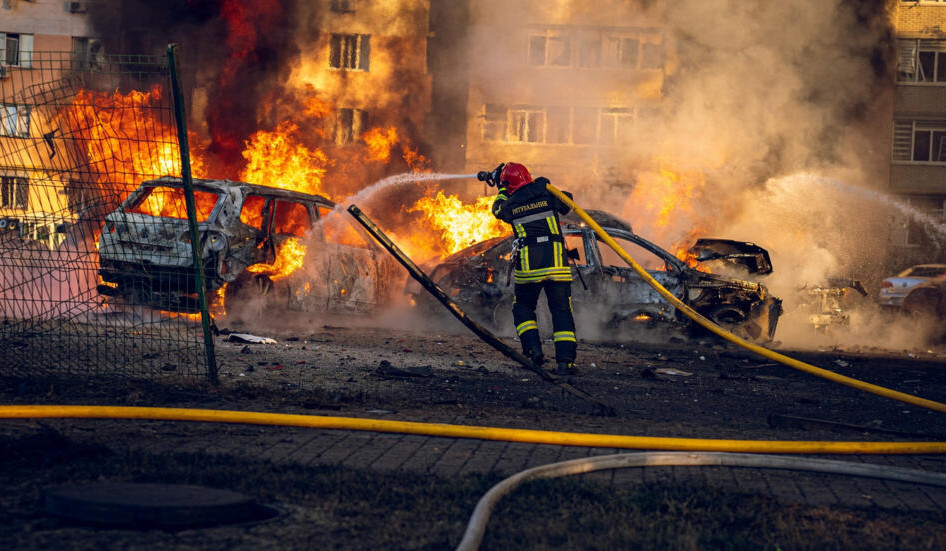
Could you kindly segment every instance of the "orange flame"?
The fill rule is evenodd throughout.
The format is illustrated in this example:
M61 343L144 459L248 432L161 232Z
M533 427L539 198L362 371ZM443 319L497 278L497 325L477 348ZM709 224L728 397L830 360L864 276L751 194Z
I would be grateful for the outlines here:
M387 163L390 158L391 150L398 140L397 132L395 127L389 127L387 128L374 128L364 133L362 137L367 147L367 155L369 160Z
M407 143L402 149L402 158L411 170L416 173L423 173L431 171L431 163L429 159L417 151L418 150Z
M286 277L292 273L303 264L307 247L297 239L293 238L289 238L280 245L276 254L276 258L272 264L257 264L249 266L247 270L253 273L261 273L266 275L275 281Z
M113 192L116 184L121 185L122 199L144 179L181 173L180 154L176 131L169 121L162 121L155 113L167 112L163 89L155 84L148 92L132 91L126 94L79 90L70 108L58 115L69 119L69 125L83 130L83 136L86 140L86 153L92 170L104 191ZM191 173L196 177L203 177L204 167L200 159L191 157ZM148 128L148 140L129 140L128 136L138 136L144 126Z
M313 194L324 194L321 188L326 169L332 163L320 149L310 149L296 136L299 126L289 121L284 121L273 131L258 131L245 143L246 147L242 154L247 161L247 165L241 173L240 179L245 181L267 186Z
M442 241L439 252L441 257L445 257L476 243L508 233L508 226L493 216L490 209L495 197L486 196L478 198L474 204L465 204L456 195L446 196L439 190L436 196L420 198L407 212L422 212L424 220L433 226L440 234Z
M657 174L644 174L638 182L625 205L624 212L629 214L635 231L658 243L673 243L669 250L674 251L676 256L692 267L698 266L694 256L687 252L698 238L706 234L706 214L697 210L697 205L705 189L705 178L702 172L694 170L681 172L672 168L669 161L660 159Z

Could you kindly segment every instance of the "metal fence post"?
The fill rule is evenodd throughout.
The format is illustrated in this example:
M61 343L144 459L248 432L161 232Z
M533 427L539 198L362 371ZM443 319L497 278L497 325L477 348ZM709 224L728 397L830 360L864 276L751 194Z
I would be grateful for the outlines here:
M217 367L215 362L214 343L206 294L203 262L201 257L199 237L197 228L196 209L189 155L189 148L186 123L186 111L180 82L179 69L176 53L178 48L178 44L168 44L168 58L173 96L174 112L178 134L181 164L181 173L185 194L185 201L189 225L196 280L197 294L200 309L209 379L214 384L218 383Z

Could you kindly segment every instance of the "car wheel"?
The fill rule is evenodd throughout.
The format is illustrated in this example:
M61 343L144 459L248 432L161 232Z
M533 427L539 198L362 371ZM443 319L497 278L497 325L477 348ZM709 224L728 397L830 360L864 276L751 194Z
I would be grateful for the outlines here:
M733 305L721 305L711 310L706 317L724 329L737 335L737 336L744 337L748 336L744 328L740 327L747 319L747 315L744 311Z
M227 320L248 322L260 320L262 316L271 306L276 297L275 285L267 275L244 272L235 280L227 285L224 304Z
M508 298L497 302L492 311L491 320L492 329L498 333L504 334L512 329L515 334L512 310L512 299Z
M939 290L932 288L920 288L914 290L905 297L902 307L904 313L910 316L920 318L934 318L937 316L939 303L941 299Z

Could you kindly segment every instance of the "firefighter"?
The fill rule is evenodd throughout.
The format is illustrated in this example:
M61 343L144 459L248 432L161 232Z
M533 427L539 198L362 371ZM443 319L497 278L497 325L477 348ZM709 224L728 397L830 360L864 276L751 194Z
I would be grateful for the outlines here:
M571 299L571 286L572 276L559 217L571 209L547 190L548 179L540 177L533 181L526 167L518 163L508 163L499 167L494 171L498 194L492 206L494 216L510 224L515 234L513 263L515 262L515 296L513 304L513 317L524 354L538 366L542 366L544 359L536 314L539 295L544 289L552 319L555 356L558 375L579 375L575 364L577 345Z

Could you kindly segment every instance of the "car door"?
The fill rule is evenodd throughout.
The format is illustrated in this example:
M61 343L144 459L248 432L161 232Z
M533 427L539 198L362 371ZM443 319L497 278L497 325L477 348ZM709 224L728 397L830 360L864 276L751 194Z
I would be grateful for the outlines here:
M603 315L609 318L605 323L614 324L633 317L660 318L673 319L674 308L647 283L608 245L595 234L594 239L594 258L596 268L591 274L589 287L594 287L594 304L604 308ZM679 270L679 264L669 253L630 233L615 230L608 232L610 237L654 278L677 297L682 298L685 289L683 273Z
M271 263L275 258L275 254L270 242L270 222L271 202L264 196L257 194L248 194L243 200L240 212L240 221L243 227L234 229L230 244L228 259L231 271L238 273L250 265L262 263Z
M321 230L324 237L323 251L320 256L323 264L327 298L327 310L334 312L366 313L372 310L383 296L380 292L383 274L379 271L378 251L373 248L369 238L361 228L356 227L349 219L338 214L331 214L328 208L320 206Z

